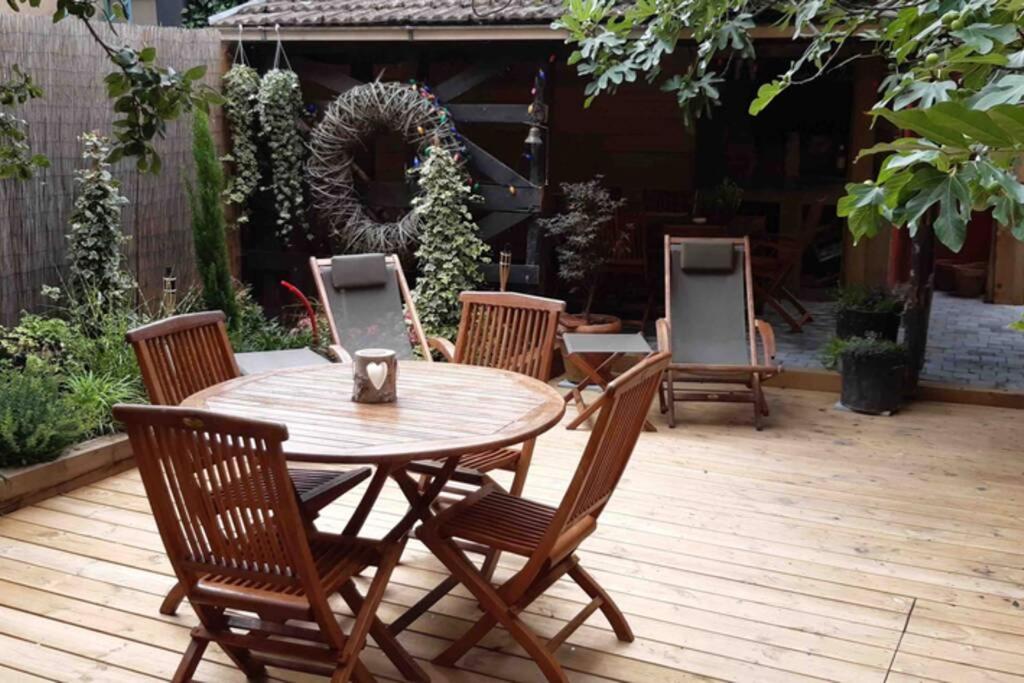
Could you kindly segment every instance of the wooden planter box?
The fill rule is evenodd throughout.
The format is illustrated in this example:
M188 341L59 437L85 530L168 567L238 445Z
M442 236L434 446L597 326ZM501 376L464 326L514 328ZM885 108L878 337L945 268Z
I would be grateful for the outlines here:
M41 500L99 480L135 466L126 434L116 434L96 438L71 447L54 461L17 468L0 469L0 515Z

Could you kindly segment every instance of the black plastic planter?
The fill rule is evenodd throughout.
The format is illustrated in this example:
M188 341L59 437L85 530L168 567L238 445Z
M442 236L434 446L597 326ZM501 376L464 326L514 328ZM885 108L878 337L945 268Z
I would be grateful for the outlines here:
M901 312L886 312L864 311L853 309L838 310L836 317L836 336L842 339L875 336L880 339L896 342L898 337L901 320Z
M905 354L901 352L891 351L872 353L860 353L844 351L841 356L841 371L842 381L840 402L843 406L857 412L872 414L892 413L899 409L903 399L907 368Z

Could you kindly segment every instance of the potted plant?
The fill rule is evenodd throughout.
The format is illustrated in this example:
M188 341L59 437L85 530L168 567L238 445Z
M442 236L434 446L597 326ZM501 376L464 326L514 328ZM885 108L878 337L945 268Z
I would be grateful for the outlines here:
M728 225L735 216L742 202L743 190L733 181L729 178L725 178L722 182L711 188L700 191L695 202L698 215L707 218L710 223L718 225Z
M847 339L874 335L881 339L897 342L904 304L902 298L884 288L871 288L860 286L852 286L838 289L835 302L836 334L839 339Z
M892 414L901 407L905 393L908 363L906 346L871 335L846 339L833 338L823 353L822 364L831 369L839 369L841 376L841 388L840 403L845 407L856 412L871 414Z
M602 184L603 177L599 175L589 181L561 184L565 205L563 213L537 221L548 235L561 239L556 249L559 265L558 276L569 288L571 293L583 294L584 304L582 313L562 315L561 322L564 330L585 333L610 333L621 331L621 322L615 315L595 314L592 310L603 269L614 253L619 239L611 228L616 212L626 202L614 198Z

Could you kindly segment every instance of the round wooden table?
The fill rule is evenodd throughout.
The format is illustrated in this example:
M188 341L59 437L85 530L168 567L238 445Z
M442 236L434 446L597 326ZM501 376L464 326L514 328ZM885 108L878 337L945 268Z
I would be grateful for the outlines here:
M547 384L525 376L495 369L455 364L402 361L398 363L397 402L386 404L359 404L351 401L352 365L337 364L285 369L233 379L196 393L181 404L254 419L282 422L288 426L289 438L282 446L288 460L374 465L376 470L342 534L358 535L389 477L397 483L410 504L409 510L381 540L381 545L395 547L398 552L382 554L394 560L380 562L365 599L357 601L357 619L373 619L372 633L381 648L408 680L429 681L429 677L374 615L392 571L415 523L431 516L431 505L455 472L460 456L526 442L559 423L566 406L560 394ZM444 460L427 485L421 486L405 468L417 460ZM396 623L410 620L400 616Z
M363 404L351 402L352 370L348 363L285 369L233 379L192 395L181 405L287 424L290 438L283 446L288 460L372 464L431 459L498 448L527 441L557 424L564 413L564 401L558 392L547 384L519 374L484 367L402 360L398 365L397 402L384 404Z

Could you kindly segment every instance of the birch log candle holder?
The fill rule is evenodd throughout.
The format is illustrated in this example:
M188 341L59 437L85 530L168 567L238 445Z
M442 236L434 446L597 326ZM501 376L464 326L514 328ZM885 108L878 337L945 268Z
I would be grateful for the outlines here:
M369 404L393 402L396 400L397 360L395 351L387 349L364 349L356 351L353 357L353 368L352 401Z

